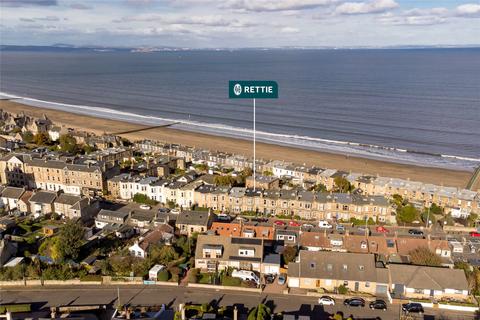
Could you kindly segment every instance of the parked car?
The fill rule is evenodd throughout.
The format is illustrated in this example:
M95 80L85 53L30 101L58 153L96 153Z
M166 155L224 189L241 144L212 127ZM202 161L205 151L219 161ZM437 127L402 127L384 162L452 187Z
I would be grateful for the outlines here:
M314 225L307 223L305 223L301 225L303 226L301 227L306 228L314 228Z
M344 225L337 224L335 228L337 232L345 232L345 230L346 230Z
M246 218L241 216L237 216L235 219L239 221L246 222L247 222L250 220Z
M319 298L318 303L321 305L329 305L334 306L335 304L335 300L331 297L327 296L323 296Z
M364 307L365 305L365 301L364 299L355 297L356 298L352 298L344 300L344 305L354 307Z
M420 313L420 314L424 312L423 306L419 303L405 303L407 304L402 304L402 310L406 313Z
M383 300L377 299L379 300L372 301L369 305L370 308L373 309L387 310L387 305L385 301Z
M285 222L280 220L276 220L275 222L274 220L274 224L278 226L285 226L286 224Z
M323 220L322 220L320 220L318 226L321 228L325 228L330 229L334 227L327 221Z
M267 284L271 284L274 283L275 279L275 275L271 274L267 274L266 276L265 274L265 280Z
M391 231L383 226L377 226L376 228L376 232L383 233L388 233Z
M286 275L282 274L281 273L278 277L277 283L280 285L284 285L286 282Z
M151 206L144 204L143 204L139 206L140 209L145 210L150 210L151 208Z
M251 221L257 222L264 223L268 222L268 219L267 218L257 217L256 218L252 218Z
M470 232L470 236L473 237L480 237L480 233L478 232L472 231L474 232Z
M289 220L289 225L295 227L300 227L301 225L299 222L291 220L290 222Z
M220 221L225 221L229 222L231 219L231 217L227 214L222 213L217 215L217 219Z
M424 233L423 231L415 229L409 229L408 232L410 235L423 235Z
M175 214L179 214L180 212L180 210L176 208L172 209L171 209L170 213Z

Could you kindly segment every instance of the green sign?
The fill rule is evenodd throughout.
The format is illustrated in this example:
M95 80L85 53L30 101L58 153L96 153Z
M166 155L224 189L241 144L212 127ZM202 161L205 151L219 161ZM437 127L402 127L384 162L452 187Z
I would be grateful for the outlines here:
M229 98L232 99L274 99L278 98L278 86L277 82L273 81L229 81Z

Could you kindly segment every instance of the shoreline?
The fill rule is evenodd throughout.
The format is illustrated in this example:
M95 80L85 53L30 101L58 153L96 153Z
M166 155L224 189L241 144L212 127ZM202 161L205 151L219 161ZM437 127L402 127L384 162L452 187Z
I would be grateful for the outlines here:
M407 179L427 183L464 188L473 173L467 171L419 166L358 157L277 145L257 141L257 158L272 160L282 160L300 165L304 164L308 166L315 165L321 167L380 176ZM18 113L23 112L34 117L41 117L44 113L57 125L93 132L97 134L112 133L150 127L149 125L144 125L118 120L113 120L41 107L36 107L22 104L9 100L0 100L0 108L11 113ZM119 135L132 140L150 139L208 149L212 151L221 151L252 156L252 142L245 140L167 128L157 128L138 132Z

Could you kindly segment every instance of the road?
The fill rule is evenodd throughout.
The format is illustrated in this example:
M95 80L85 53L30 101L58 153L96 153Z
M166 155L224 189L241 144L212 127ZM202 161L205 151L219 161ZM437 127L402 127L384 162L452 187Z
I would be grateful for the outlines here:
M382 319L399 319L400 305L390 305L388 311L376 311L365 308L351 308L343 306L340 300L336 306L321 307L316 303L318 298L302 296L275 294L265 294L236 291L217 290L198 288L160 286L132 286L124 287L120 286L120 300L121 304L146 305L158 305L165 304L176 309L178 304L187 302L200 303L218 302L221 306L236 305L242 311L253 307L262 302L274 307L274 312L285 312L291 314L298 314L311 315L313 319L328 319L328 313L333 313L337 311L343 311L345 315L353 315L358 319L374 319L378 316ZM66 305L116 304L117 296L117 286L78 286L74 288L55 287L8 288L0 290L0 303L4 304L13 303L36 303L35 306L40 308L53 306ZM474 314L449 311L443 311L431 309L426 309L425 316L417 319L469 320L474 318Z

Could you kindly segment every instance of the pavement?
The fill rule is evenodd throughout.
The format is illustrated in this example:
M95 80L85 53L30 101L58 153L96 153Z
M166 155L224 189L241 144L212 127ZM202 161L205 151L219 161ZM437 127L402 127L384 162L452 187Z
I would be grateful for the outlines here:
M67 288L63 286L16 288L3 288L0 292L0 304L19 303L35 303L35 308L43 308L62 305L85 305L98 304L117 305L117 292L119 292L121 304L145 305L143 306L164 304L175 309L179 303L216 303L222 306L230 306L235 305L243 312L261 303L265 303L274 309L274 312L284 312L288 314L309 315L315 320L328 319L329 314L341 311L346 315L352 314L357 319L400 319L400 305L389 305L388 311L371 310L367 308L354 308L344 306L342 301L337 301L337 305L322 307L317 304L318 298L291 294L285 295L281 294L255 293L240 291L223 290L181 287L171 287L155 285L146 285L130 286L118 286L79 286ZM474 314L447 310L425 309L425 315L414 319L470 320L475 318Z

